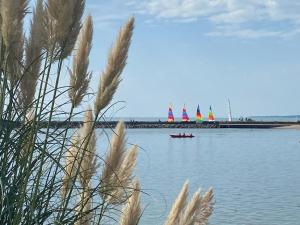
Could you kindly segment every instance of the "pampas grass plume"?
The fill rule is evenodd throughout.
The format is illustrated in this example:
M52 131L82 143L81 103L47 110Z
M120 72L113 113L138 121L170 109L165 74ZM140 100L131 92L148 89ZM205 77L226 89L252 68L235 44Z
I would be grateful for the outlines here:
M133 178L133 171L136 165L137 151L137 146L132 146L131 150L125 151L125 126L123 122L119 122L115 128L115 132L112 139L110 148L107 154L105 161L105 165L102 172L101 180L102 190L104 190L101 194L102 198L112 204L119 204L126 201L126 193L128 186L131 182Z
M83 126L81 130L80 136L81 140L80 157L80 180L82 187L86 187L90 181L92 177L96 172L96 170L98 167L96 157L96 137L95 132L93 128L94 119L92 110L89 108L90 109L85 112L84 117Z
M195 223L195 219L197 212L198 209L201 202L200 190L196 192L195 193L190 201L187 205L185 210L180 219L179 225L194 225Z
M110 180L110 185L112 186L112 190L109 196L108 201L114 204L118 204L126 201L127 199L127 192L128 186L131 182L133 178L133 171L136 165L137 153L138 153L136 144L131 149L126 152L124 158L116 172L113 174Z
M91 73L88 73L89 60L89 56L92 44L93 26L92 17L88 16L85 20L82 28L78 37L77 45L77 49L76 53L73 58L73 65L72 70L69 70L70 76L70 89L68 93L72 103L74 107L77 107L81 102L87 91L91 77Z
M49 39L48 44L46 47L48 50L56 47L61 51L59 56L63 59L70 55L74 47L81 25L81 17L82 17L85 5L85 0L48 0L47 9L47 31Z
M3 1L3 0L1 2L1 7L0 9L2 21L1 28L2 36L5 44L7 48L10 48L20 40L20 36L23 36L23 20L27 9L28 1L26 0L11 0L7 1L7 0Z
M188 181L186 181L181 190L179 194L172 207L168 217L165 223L165 225L173 225L178 224L179 218L180 220L181 213L185 207L186 206L186 202L188 191Z
M78 171L78 160L79 150L78 146L79 142L79 136L77 133L73 135L71 143L71 147L68 150L65 155L65 173L62 181L63 181L61 192L62 197L65 198L71 186L74 181L76 174L77 169Z
M7 53L7 63L9 72L8 77L10 81L12 87L15 87L17 82L21 76L21 67L23 55L23 46L24 42L23 31L23 20L26 13L28 2L27 0L4 0L6 1L1 1L1 5L0 12L2 20L1 28L1 32L4 43L6 47Z
M101 181L106 185L109 180L112 176L118 169L123 159L125 151L125 141L126 143L125 136L125 126L123 122L119 122L116 127L114 131L114 134L112 138L109 150L108 149L107 155L105 161L105 165L102 172Z
M97 116L102 109L103 109L110 103L117 88L121 80L120 76L126 64L127 59L128 55L128 52L134 27L134 19L132 16L127 23L122 27L120 31L117 39L108 56L108 62L105 69L102 73L100 82L96 98L95 105L95 112Z
M2 20L1 9L2 5L1 2L3 1L0 0L0 38L2 36L1 32L2 26Z
M122 211L122 212L119 225L137 225L140 219L141 215L141 211L140 194L140 186L138 182L139 181L134 181L133 184L133 191Z
M196 223L194 224L199 225L207 225L209 217L212 215L214 208L214 204L213 199L214 197L213 190L214 189L210 188L209 189L204 195L201 201L201 203L197 213Z
M25 71L24 76L21 80L20 84L21 94L21 104L26 111L30 106L34 98L36 89L37 82L39 75L42 58L43 37L45 36L45 31L43 21L44 15L43 0L37 0L35 9L33 14L33 18L31 22L31 26L30 35L26 43L25 48L26 55L25 66Z

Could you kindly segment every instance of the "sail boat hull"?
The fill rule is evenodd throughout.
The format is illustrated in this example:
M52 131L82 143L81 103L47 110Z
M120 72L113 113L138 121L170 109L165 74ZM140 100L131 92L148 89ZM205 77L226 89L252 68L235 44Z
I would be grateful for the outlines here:
M196 137L192 134L188 135L183 134L185 135L177 134L171 134L171 136L170 134L171 138L191 138Z

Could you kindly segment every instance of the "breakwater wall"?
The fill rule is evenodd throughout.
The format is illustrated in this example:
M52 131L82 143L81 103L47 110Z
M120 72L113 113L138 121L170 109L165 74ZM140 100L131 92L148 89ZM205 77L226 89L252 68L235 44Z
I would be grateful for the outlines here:
M149 129L162 128L185 129L208 128L227 128L264 129L290 126L295 125L299 125L300 127L300 122L270 122L258 121L260 122L252 121L235 121L231 122L225 121L218 121L212 122L204 121L201 123L196 123L195 121L187 122L176 122L170 123L163 121L127 121L125 123L127 128L134 129ZM74 128L78 128L82 126L82 121L73 121L69 122L65 121L52 121L49 125L52 128L67 128L65 127ZM114 128L118 121L100 121L96 123L96 128ZM2 127L14 125L12 126L22 126L22 122L16 122L0 121L0 126ZM39 127L46 128L48 125L48 122L39 122Z

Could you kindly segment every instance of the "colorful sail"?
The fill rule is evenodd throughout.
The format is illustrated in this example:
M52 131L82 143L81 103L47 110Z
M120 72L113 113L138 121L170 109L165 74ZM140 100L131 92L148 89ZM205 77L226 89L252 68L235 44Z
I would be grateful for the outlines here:
M186 111L186 110L185 106L184 106L182 114L182 121L184 122L188 122L189 121L189 117Z
M198 104L196 115L196 122L202 122L203 120L202 113L201 115L200 109Z
M215 121L215 120L212 110L211 106L210 105L210 110L208 116L208 121Z
M174 118L172 110L172 108L173 107L169 106L168 115L168 120L166 121L170 122L174 122Z

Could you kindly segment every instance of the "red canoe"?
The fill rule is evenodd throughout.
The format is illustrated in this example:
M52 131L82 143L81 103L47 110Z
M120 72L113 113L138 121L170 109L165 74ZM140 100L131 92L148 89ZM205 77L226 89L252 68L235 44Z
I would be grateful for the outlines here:
M171 134L170 136L173 138L191 138L196 137L194 135L190 134L189 135L183 134Z

